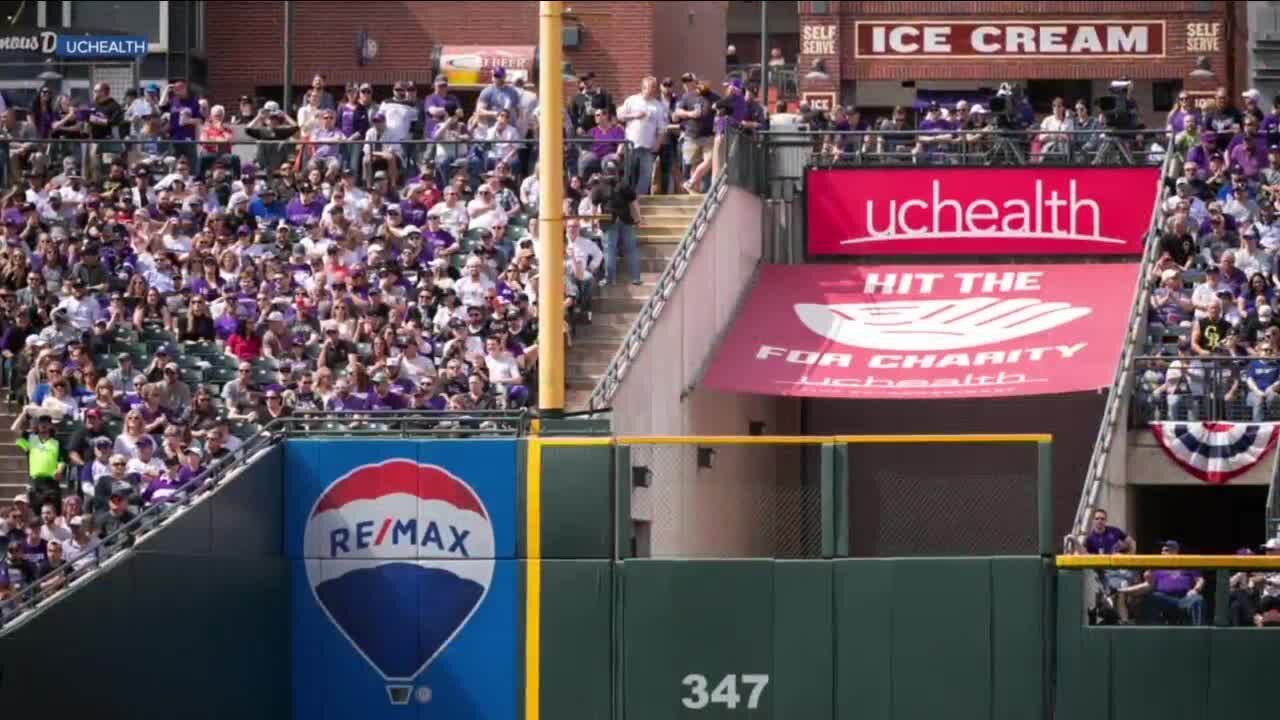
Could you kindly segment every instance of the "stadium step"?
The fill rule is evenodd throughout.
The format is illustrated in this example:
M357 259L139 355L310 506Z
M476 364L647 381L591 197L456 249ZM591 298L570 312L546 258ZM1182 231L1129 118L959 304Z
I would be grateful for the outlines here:
M636 232L643 283L638 286L631 285L625 273L625 261L620 262L621 282L598 290L594 300L592 325L578 326L566 362L566 411L587 410L591 394L624 340L638 313L655 291L657 278L666 267L703 201L703 195L669 195L640 197L642 223Z

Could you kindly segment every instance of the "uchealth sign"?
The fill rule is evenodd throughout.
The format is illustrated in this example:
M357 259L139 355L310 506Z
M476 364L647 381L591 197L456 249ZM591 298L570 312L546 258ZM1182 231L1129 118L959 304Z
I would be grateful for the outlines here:
M1016 396L1088 391L1109 386L1120 357L1139 266L1128 262L1092 264L901 266L803 265L765 265L745 304L713 358L703 384L711 389L751 394L858 399L931 399Z
M806 175L808 250L811 255L951 255L996 254L1141 255L1159 196L1159 167L1111 168L886 168L810 169Z
M1156 58L1165 56L1166 28L1164 21L1139 20L1127 21L1052 20L1031 22L1023 21L855 22L855 58L1038 58Z

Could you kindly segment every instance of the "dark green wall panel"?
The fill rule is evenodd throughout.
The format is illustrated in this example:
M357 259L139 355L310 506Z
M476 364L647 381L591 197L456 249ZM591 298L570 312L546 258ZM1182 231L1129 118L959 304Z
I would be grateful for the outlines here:
M542 451L542 525L543 529L542 552L544 558L585 559L611 559L613 546L613 448L609 446L543 446Z
M542 718L573 718L583 720L608 720L612 714L613 616L613 563L608 560L544 560L542 566Z
M891 652L893 644L893 611L890 596L893 579L893 562L880 560L844 560L833 563L833 577L836 655L836 717L872 720L887 720L893 717Z
M1280 661L1280 640L1275 629L1223 628L1212 631L1210 638L1211 663L1208 680L1209 686L1206 706L1209 710L1206 720L1221 718L1263 718L1277 715L1275 694L1277 666ZM1272 688L1261 693L1255 689Z
M888 599L893 608L892 680L894 720L934 720L941 716L978 719L990 717L991 670L990 567L986 559L952 560L911 559L898 561L894 564L892 592Z
M769 561L729 561L701 562L642 560L621 563L624 576L624 674L622 683L627 720L664 720L668 718L738 718L745 710L746 692L736 711L714 702L699 710L687 709L680 699L689 695L689 688L681 683L687 675L698 674L706 678L708 695L726 675L770 674L773 662L773 563ZM767 687L761 704L750 716L767 720L771 716Z
M1111 672L1113 676L1111 717L1119 719L1140 717L1164 720L1206 720L1205 707L1209 677L1209 630L1186 628L1171 630L1141 628L1099 629L1085 631L1107 634L1112 642ZM1225 717L1214 714L1214 718Z
M1038 716L1044 705L1044 653L1045 617L1043 613L1044 580L1041 560L1020 558L995 558L990 561L991 592L990 619L992 629L991 640L993 657L991 715L992 720L1021 720Z
M773 633L774 653L771 681L765 692L771 700L774 718L830 718L833 710L834 662L832 587L832 563L820 560L774 562L774 582Z

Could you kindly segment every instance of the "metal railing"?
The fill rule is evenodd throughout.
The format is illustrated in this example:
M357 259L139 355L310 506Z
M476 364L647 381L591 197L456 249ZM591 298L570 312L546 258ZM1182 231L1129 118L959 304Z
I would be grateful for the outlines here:
M792 162L773 163L790 172L779 176L771 175L770 180L792 177L806 166L826 168L841 167L921 165L938 166L1122 166L1162 164L1167 158L1168 138L1164 132L1111 130L1066 130L1047 133L1037 129L989 129L942 131L899 130L845 131L820 130L770 131L759 134L777 157L786 147L792 149ZM1162 150L1154 151L1146 141L1157 138L1163 141ZM803 165L794 161L803 157Z
M725 168L714 177L701 205L676 247L670 260L658 278L654 290L637 315L622 342L590 396L588 410L594 412L608 408L622 381L685 273L727 190L730 167L741 148L744 136L734 135L732 139Z
M1094 443L1085 479L1070 532L1064 539L1064 551L1069 551L1076 541L1076 536L1087 531L1089 511L1096 503L1104 477L1110 452L1133 375L1134 357L1147 340L1146 326L1151 286L1148 280L1152 268L1160 253L1159 230L1165 218L1163 206L1172 189L1164 185L1164 180L1181 161L1173 152L1166 157L1160 182L1162 188L1153 215L1145 252L1136 281L1134 304L1131 309L1124 348L1110 387L1097 437Z
M350 412L302 413L277 419L262 428L233 452L216 462L181 488L165 502L145 507L131 521L94 543L89 550L40 577L0 604L0 636L37 615L47 602L72 591L87 582L98 570L110 568L129 550L165 524L167 520L206 496L245 469L258 454L288 437L308 438L393 437L523 437L529 430L529 415L524 411L398 411L394 412ZM88 552L94 556L89 562L83 561Z
M24 173L35 172L52 177L62 173L62 162L68 157L75 161L81 174L91 179L105 178L109 162L123 155L130 170L141 167L158 176L173 172L180 157L189 161L193 177L208 173L218 161L234 173L249 165L270 175L287 165L293 172L306 172L320 149L332 147L334 154L325 149L326 157L334 157L341 167L349 167L366 181L365 164L375 160L371 153L378 150L396 153L401 179L414 176L429 162L437 171L437 179L446 180L456 171L466 170L476 177L497 162L490 151L499 146L517 149L515 158L522 162L537 162L537 139L491 140L465 137L446 139L409 138L395 141L344 140L326 141L311 140L299 133L272 139L246 137L238 126L236 136L227 141L177 140L158 138L89 139L85 138L10 138L0 133L0 184L11 187ZM598 142L591 137L565 137L566 174L577 175L582 169L598 173L603 157L583 168L578 163ZM624 139L617 141L616 157L624 161L632 144ZM532 167L517 167L517 176L527 175Z
M1133 389L1130 398L1128 427L1141 428L1158 421L1265 422L1280 420L1280 395L1270 400L1249 389L1243 374L1251 362L1264 361L1280 364L1280 358L1243 355L1234 357L1211 356L1207 357L1187 354L1176 356L1156 356L1146 355L1133 358L1131 374Z

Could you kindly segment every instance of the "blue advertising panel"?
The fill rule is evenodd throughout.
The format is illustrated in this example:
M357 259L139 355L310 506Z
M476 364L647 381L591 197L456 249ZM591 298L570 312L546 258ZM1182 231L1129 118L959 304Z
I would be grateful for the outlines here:
M382 440L319 441L291 440L285 446L285 544L291 567L293 677L293 716L299 719L344 718L455 718L459 720L515 720L518 705L520 592L516 540L517 443L512 439L412 441Z

